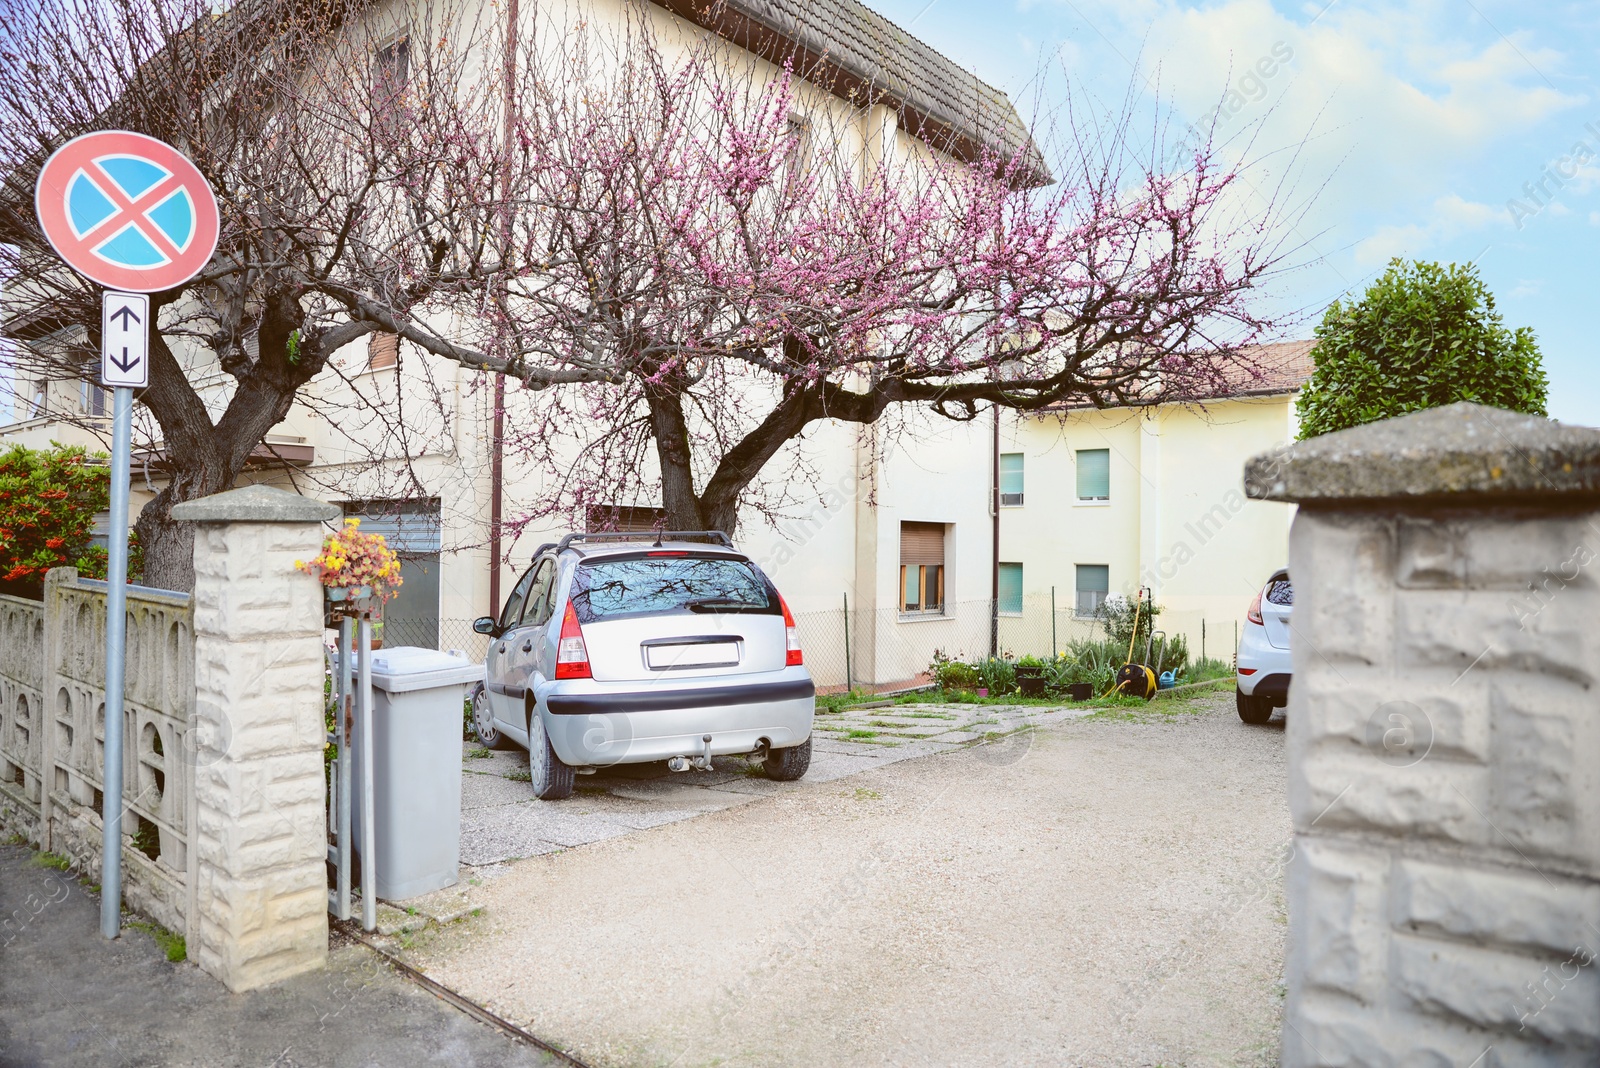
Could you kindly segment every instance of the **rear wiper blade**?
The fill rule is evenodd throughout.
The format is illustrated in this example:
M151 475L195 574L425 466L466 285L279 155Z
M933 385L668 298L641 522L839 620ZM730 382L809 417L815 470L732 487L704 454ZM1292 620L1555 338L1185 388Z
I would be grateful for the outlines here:
M684 602L685 606L692 611L700 609L724 606L741 607L754 607L738 599L722 597L708 597L688 600Z

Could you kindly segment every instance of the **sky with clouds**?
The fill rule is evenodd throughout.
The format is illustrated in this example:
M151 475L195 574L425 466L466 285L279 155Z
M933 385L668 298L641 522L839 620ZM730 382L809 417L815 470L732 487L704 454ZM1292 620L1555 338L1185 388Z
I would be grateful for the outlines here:
M1301 318L1290 334L1304 338L1329 300L1363 290L1393 256L1477 264L1509 326L1534 328L1550 378L1550 414L1563 421L1600 426L1600 361L1595 360L1600 258L1600 3L1493 0L1336 1L1181 0L865 0L870 6L1014 98L1026 114L1073 92L1116 108L1132 89L1140 109L1166 108L1176 120L1200 126L1218 105L1217 140L1258 160L1265 175L1293 154L1290 189L1310 206L1293 228L1296 269L1281 276L1270 299Z

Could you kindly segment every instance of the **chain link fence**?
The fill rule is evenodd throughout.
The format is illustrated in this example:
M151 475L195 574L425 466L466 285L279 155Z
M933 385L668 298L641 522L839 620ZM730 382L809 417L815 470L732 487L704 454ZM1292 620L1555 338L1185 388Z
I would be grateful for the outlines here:
M819 688L828 693L851 688L881 692L929 684L928 668L937 653L956 660L975 661L990 655L991 629L997 621L997 652L1007 660L1029 655L1046 659L1066 650L1073 641L1106 638L1104 622L1078 614L1069 598L1045 593L1025 596L1020 611L1001 611L995 621L992 599L948 603L940 613L906 613L891 609L868 611L846 607L842 596L839 609L798 614L795 621L806 663ZM1226 661L1234 654L1239 620L1211 618L1199 611L1162 609L1155 626L1170 640L1183 636L1191 661L1204 655ZM1134 658L1142 660L1144 651L1138 649Z
M842 595L839 609L798 613L795 620L806 665L823 693L853 688L879 692L928 684L927 669L937 652L956 660L976 661L989 655L993 600L987 599L949 603L940 613L903 613L891 608L871 611L846 607ZM1066 649L1073 640L1105 638L1103 622L1076 614L1069 595L1055 599L1048 593L1025 596L1020 611L1001 611L998 617L998 652L1008 659L1029 655L1046 658ZM488 637L473 632L471 619L395 618L384 620L374 633L384 646L417 646L458 652L480 664L487 653ZM1241 619L1209 617L1200 611L1164 608L1155 621L1158 632L1185 638L1191 661L1205 656L1226 661L1233 656Z
M374 629L374 640L386 647L412 646L458 652L473 662L482 663L488 650L488 638L473 631L472 620L423 617L411 618L384 618Z

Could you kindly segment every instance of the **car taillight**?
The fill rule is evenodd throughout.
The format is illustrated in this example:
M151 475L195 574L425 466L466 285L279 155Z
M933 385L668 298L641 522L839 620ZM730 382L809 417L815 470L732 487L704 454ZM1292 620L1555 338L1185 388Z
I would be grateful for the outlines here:
M560 634L555 669L555 679L570 679L593 678L582 631L573 604L569 601L566 607Z
M1247 612L1247 618L1249 622L1259 625L1264 625L1264 620L1261 610L1262 594L1258 591L1250 605Z
M786 635L786 666L795 666L803 664L803 656L799 641L794 618L781 594L779 594L780 604L784 619Z

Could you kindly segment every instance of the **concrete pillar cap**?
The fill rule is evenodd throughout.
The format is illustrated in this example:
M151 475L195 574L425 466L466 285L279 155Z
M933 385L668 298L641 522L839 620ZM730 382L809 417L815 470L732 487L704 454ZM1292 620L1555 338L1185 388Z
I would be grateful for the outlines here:
M1518 501L1550 503L1600 497L1600 430L1563 425L1555 421L1466 402L1460 402L1308 439L1250 459L1245 466L1245 491L1250 498L1332 506L1378 501L1468 505Z
M251 485L174 505L171 510L172 518L183 521L205 523L253 522L260 523L318 523L338 518L343 513L339 506L272 487L261 485Z

